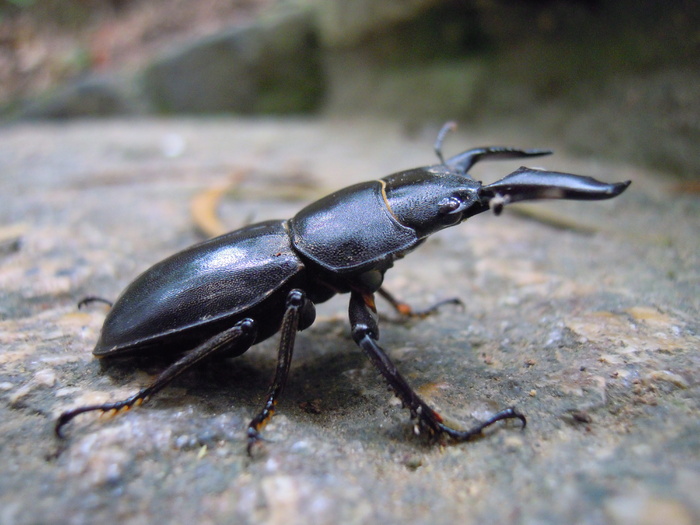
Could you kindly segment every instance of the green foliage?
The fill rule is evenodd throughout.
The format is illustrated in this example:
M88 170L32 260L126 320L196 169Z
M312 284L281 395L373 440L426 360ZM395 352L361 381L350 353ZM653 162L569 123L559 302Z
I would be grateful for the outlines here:
M23 8L28 7L34 4L36 0L0 0L0 10L8 6L12 7Z
M95 12L104 9L110 9L111 3L107 0L0 0L0 20L21 14L26 15L38 23L48 23L69 29L78 28L85 24Z

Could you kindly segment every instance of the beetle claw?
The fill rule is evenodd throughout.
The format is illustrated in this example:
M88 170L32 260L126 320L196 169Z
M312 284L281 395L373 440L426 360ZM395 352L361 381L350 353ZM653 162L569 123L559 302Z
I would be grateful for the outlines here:
M249 457L255 457L260 455L266 451L265 447L265 443L272 443L273 441L265 437L257 431L249 428L248 433L247 443L246 450Z

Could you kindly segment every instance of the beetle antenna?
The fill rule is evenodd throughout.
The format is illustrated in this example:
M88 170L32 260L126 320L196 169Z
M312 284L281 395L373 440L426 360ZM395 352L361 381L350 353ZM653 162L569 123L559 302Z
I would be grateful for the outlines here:
M439 159L441 164L445 165L445 162L442 151L442 145L446 135L451 131L456 130L458 124L454 121L447 121L442 127L438 134L435 142L434 147L435 152Z

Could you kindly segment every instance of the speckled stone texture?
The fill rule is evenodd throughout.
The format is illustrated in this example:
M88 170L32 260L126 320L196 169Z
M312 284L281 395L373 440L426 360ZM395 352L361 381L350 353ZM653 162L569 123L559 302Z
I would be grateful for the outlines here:
M437 128L409 131L385 122L289 120L136 120L17 125L0 129L0 524L41 523L380 523L690 524L700 521L700 426L698 422L700 271L700 207L697 195L682 193L664 174L559 155L530 164L612 180L633 179L633 186L615 201L535 204L519 213L485 214L437 235L387 273L386 288L418 307L452 295L463 298L464 309L447 306L430 319L399 324L387 304L380 301L383 346L413 386L448 418L466 426L504 406L515 405L529 417L525 432L512 422L494 426L482 440L446 447L415 435L408 417L349 336L346 295L320 306L316 325L299 335L289 383L277 414L266 430L266 453L252 459L245 454L245 425L261 406L275 366L275 337L234 360L209 364L190 372L143 407L110 419L85 414L68 425L64 442L53 436L53 423L59 412L82 404L122 399L148 383L164 364L158 360L101 363L90 356L106 311L97 303L79 311L75 305L86 294L114 298L142 269L199 240L189 208L193 197L210 188L231 184L217 212L232 229L251 221L288 217L308 202L342 186L433 162L432 145ZM447 153L487 144L557 148L557 144L531 144L524 130L464 130L447 139ZM518 168L518 162L491 162L472 170L476 177L490 182Z

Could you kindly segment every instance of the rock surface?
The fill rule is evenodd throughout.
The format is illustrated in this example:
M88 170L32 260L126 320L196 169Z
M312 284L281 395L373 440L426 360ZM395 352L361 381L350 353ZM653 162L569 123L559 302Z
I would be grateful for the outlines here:
M382 342L399 368L429 402L464 426L510 404L528 414L528 429L504 423L473 443L439 446L414 435L407 416L349 337L345 295L319 306L317 323L299 336L290 381L279 410L267 430L267 454L251 460L245 453L244 427L260 406L275 364L275 337L239 358L194 370L141 408L111 419L85 415L69 425L65 442L52 436L54 419L62 410L82 404L123 398L149 382L163 363L100 364L90 354L106 312L97 304L78 312L76 302L87 294L114 298L143 268L199 240L188 211L193 195L237 181L226 193L218 213L231 229L251 221L290 216L306 203L338 187L433 162L434 129L407 131L379 121L214 120L135 120L17 125L0 129L0 392L0 522L4 524L55 523L367 523L697 523L700 518L699 364L700 262L698 201L639 168L557 155L536 164L611 180L633 179L633 186L617 200L595 203L547 203L499 217L484 215L437 235L388 273L386 287L417 306L455 295L465 300L464 310L447 308L421 322L392 323L389 308L382 302ZM468 130L447 139L447 152L488 143L557 148L558 144L533 144L529 137L513 130ZM478 165L474 176L489 182L517 168L517 162ZM532 221L532 210L549 210Z

